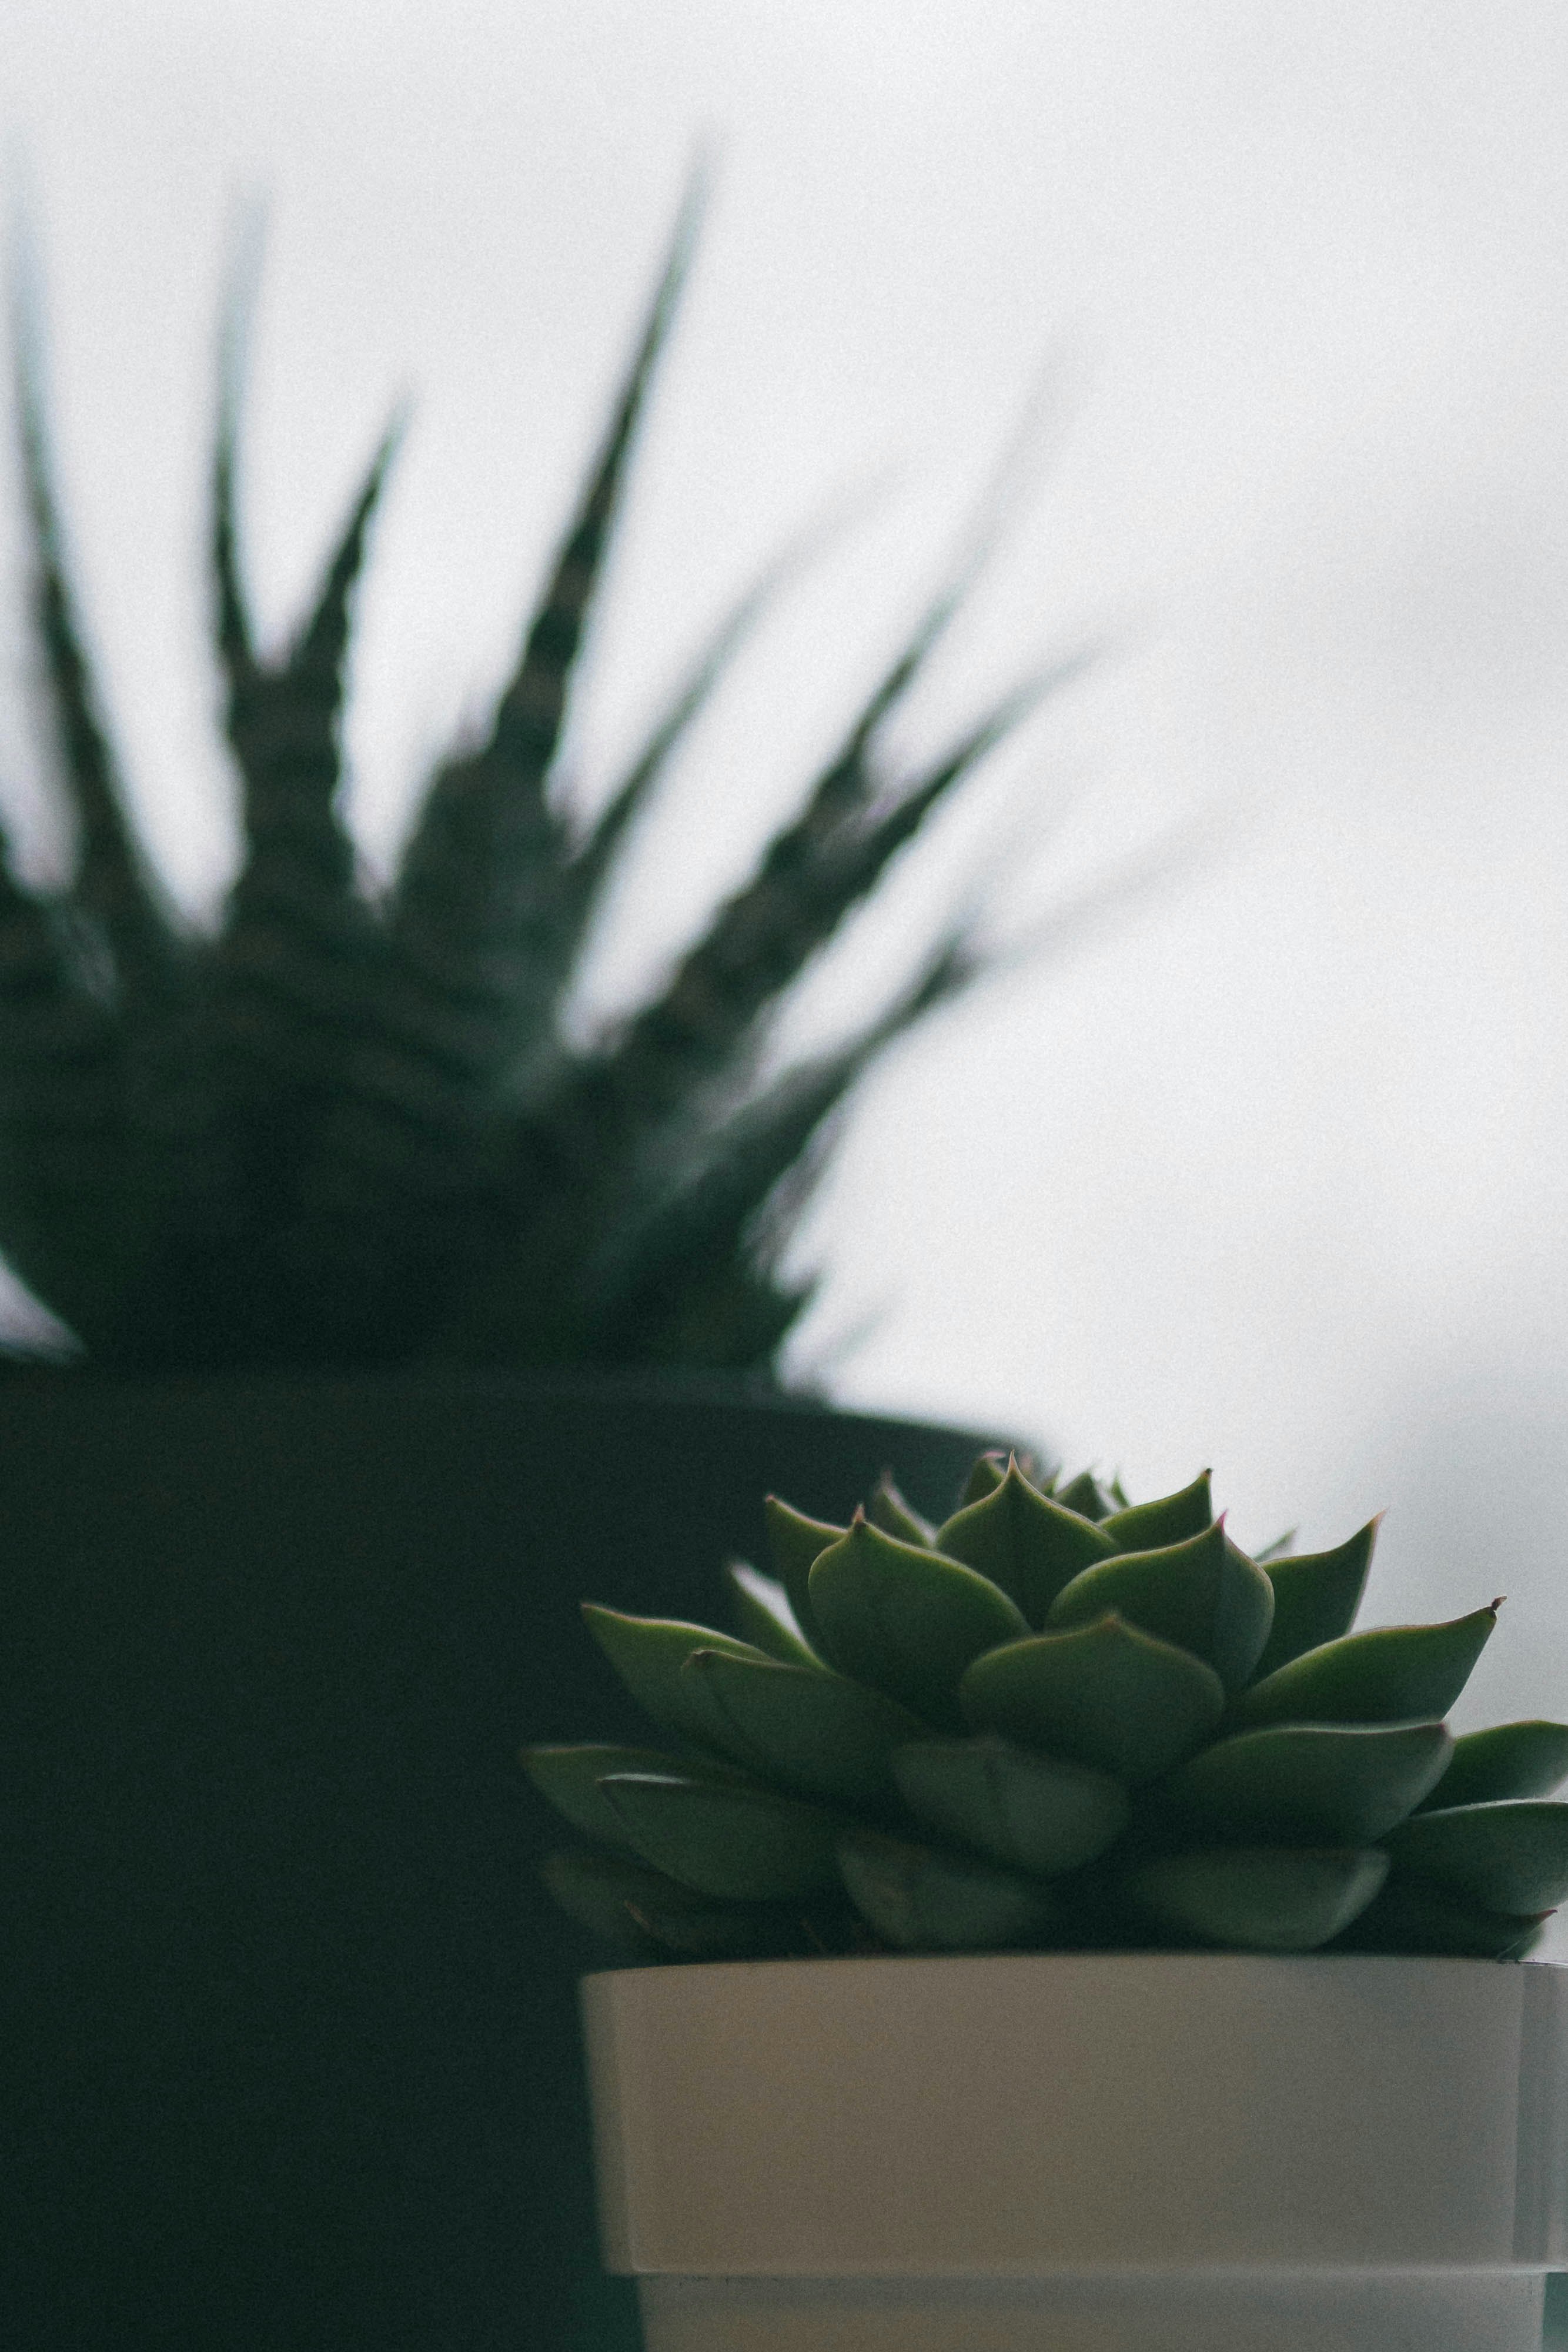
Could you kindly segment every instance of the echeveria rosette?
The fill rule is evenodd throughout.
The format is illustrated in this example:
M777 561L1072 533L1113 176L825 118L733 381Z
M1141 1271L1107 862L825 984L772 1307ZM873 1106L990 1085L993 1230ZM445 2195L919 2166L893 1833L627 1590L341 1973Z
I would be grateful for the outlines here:
M1066 1485L985 1455L953 1516L933 1528L886 1482L845 1528L768 1500L773 1575L737 1563L727 1572L738 1634L587 1607L590 1630L670 1747L533 1747L524 1759L535 1784L591 1843L547 1865L549 1885L569 1910L635 1958L725 1958L849 1951L1222 1948L1281 1952L1331 1949L1518 1958L1568 1892L1568 1804L1544 1801L1568 1773L1568 1727L1531 1720L1452 1738L1444 1721L1495 1626L1497 1601L1447 1623L1354 1631L1378 1523L1325 1553L1248 1557L1212 1512L1207 1473L1176 1494L1138 1506L1084 1474Z

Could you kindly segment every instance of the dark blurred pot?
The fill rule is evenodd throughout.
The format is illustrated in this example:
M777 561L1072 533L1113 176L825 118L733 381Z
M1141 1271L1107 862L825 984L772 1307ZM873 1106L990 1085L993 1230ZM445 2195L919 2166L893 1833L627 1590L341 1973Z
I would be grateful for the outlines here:
M928 1510L946 1510L980 1439L948 1430L685 1388L493 1375L121 1387L55 1379L0 1388L0 1813L4 2015L0 2029L0 2338L17 2352L623 2352L638 2342L628 2284L599 2276L573 1985L592 1954L538 1891L532 1864L551 1832L515 1761L523 1739L634 1734L638 1723L579 1624L580 1597L646 1612L712 1617L723 1558L759 1549L761 1495L774 1488L822 1514L843 1514L886 1466Z

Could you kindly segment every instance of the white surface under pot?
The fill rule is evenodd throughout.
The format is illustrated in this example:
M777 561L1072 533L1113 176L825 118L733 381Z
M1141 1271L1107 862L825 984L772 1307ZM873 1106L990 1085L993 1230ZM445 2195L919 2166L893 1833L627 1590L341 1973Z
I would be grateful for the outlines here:
M648 2352L1540 2352L1543 2273L1568 2264L1568 1969L1445 1959L1131 1954L863 1958L649 1968L589 1978L584 1995L606 2263L639 2279Z

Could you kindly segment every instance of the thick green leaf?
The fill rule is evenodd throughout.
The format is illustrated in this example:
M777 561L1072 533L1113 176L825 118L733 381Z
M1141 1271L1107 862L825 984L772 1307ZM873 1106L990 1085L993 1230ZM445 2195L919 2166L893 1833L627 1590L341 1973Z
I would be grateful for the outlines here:
M770 1663L766 1653L750 1643L691 1622L639 1617L586 1602L581 1609L585 1622L618 1675L639 1705L662 1727L709 1748L716 1744L702 1693L682 1681L681 1668L696 1649L708 1649L765 1664Z
M1207 1748L1177 1769L1161 1794L1173 1817L1206 1837L1259 1845L1367 1846L1411 1812L1441 1775L1453 1744L1442 1724L1412 1724L1394 1727L1283 1725L1242 1733Z
M965 1674L958 1696L969 1726L1104 1770L1133 1786L1153 1779L1188 1756L1214 1728L1224 1710L1224 1691L1217 1674L1187 1651L1162 1642L1113 1615L1082 1628L1020 1640L980 1657Z
M867 1516L873 1525L896 1539L925 1549L944 1549L936 1540L934 1527L912 1508L898 1488L890 1472L884 1472L873 1494L867 1507Z
M1067 1908L1045 1887L977 1861L863 1832L841 1839L837 1854L842 1882L859 1912L888 1943L902 1950L956 1951L1009 1948L1046 1942L1071 1928Z
M1202 1534L1213 1522L1209 1471L1206 1470L1186 1488L1167 1496L1118 1509L1103 1518L1103 1531L1119 1551L1142 1553L1163 1549Z
M737 1560L728 1564L725 1573L739 1627L739 1637L786 1664L818 1666L821 1663L802 1635L782 1582Z
M1048 1878L1078 1869L1106 1849L1126 1826L1131 1806L1124 1784L1102 1771L1034 1752L993 1737L951 1741L925 1741L902 1748L894 1759L893 1770L907 1806L925 1828L1005 1866Z
M1544 1925L1544 1916L1513 1916L1490 1911L1436 1884L1395 1873L1364 1912L1335 1940L1332 1948L1341 1951L1502 1959L1521 1958L1539 1939Z
M608 1774L634 1773L727 1782L737 1777L725 1768L645 1748L596 1743L573 1745L533 1745L521 1750L520 1761L533 1785L577 1830L601 1843L623 1846L627 1841L620 1818L607 1803L599 1784Z
M1267 1566L1292 1553L1298 1529L1291 1528L1262 1547L1255 1550L1250 1556L1261 1566Z
M1535 1799L1549 1796L1568 1776L1568 1726L1533 1719L1494 1726L1465 1735L1457 1740L1447 1769L1426 1801L1422 1810L1447 1809L1511 1799Z
M764 1501L767 1532L776 1574L782 1583L800 1629L814 1651L821 1652L821 1639L811 1608L809 1587L810 1571L816 1559L846 1533L845 1528L810 1517L770 1494Z
M935 1538L937 1549L980 1572L1012 1599L1032 1628L1040 1629L1061 1590L1090 1565L1111 1556L1116 1548L1096 1525L1045 1496L1025 1478L1013 1456L1001 1481L985 1497L965 1506L944 1524Z
M905 1709L876 1691L826 1671L818 1664L762 1663L701 1649L681 1669L682 1684L701 1685L702 1698L693 1711L712 1725L712 1736L745 1769L800 1796L879 1812L897 1811L898 1794L890 1760L895 1748L920 1736L925 1727Z
M596 1852L557 1854L547 1859L540 1872L550 1893L567 1913L592 1933L617 1946L629 1959L666 1959L672 1952L691 1959L750 1958L771 1955L779 1946L781 1922L775 1907L715 1903L658 1872L622 1854Z
M1053 1499L1061 1507L1094 1522L1102 1522L1111 1516L1114 1507L1113 1499L1106 1496L1090 1471L1084 1470L1065 1486L1053 1491Z
M845 1674L887 1694L936 1728L960 1730L964 1721L956 1696L960 1679L974 1658L1028 1632L1027 1622L1013 1602L987 1579L958 1562L882 1534L858 1511L847 1534L816 1559L809 1575L811 1614L830 1661Z
M1125 1880L1128 1894L1162 1925L1207 1943L1237 1948L1281 1952L1315 1950L1341 1933L1375 1897L1387 1872L1387 1857L1377 1850L1319 1851L1235 1848L1173 1855L1142 1865Z
M1231 1713L1238 1727L1285 1721L1344 1723L1426 1721L1446 1717L1463 1687L1496 1623L1497 1603L1459 1619L1437 1624L1385 1628L1346 1635L1311 1651L1280 1667L1237 1697Z
M1162 1640L1186 1650L1214 1667L1228 1692L1244 1685L1267 1640L1272 1610L1272 1590L1268 1576L1226 1538L1222 1521L1207 1526L1202 1533L1155 1550L1123 1552L1084 1570L1060 1591L1049 1611L1048 1625L1061 1629L1092 1622L1112 1611Z
M838 1880L834 1848L844 1823L831 1812L741 1783L727 1786L648 1775L607 1775L600 1784L629 1842L645 1860L685 1886L727 1900L771 1902L799 1898L832 1887Z
M1000 1486L1007 1470L1009 1456L999 1449L989 1449L979 1455L969 1474L962 1495L960 1507L966 1507L982 1500Z
M1482 1908L1511 1914L1540 1914L1556 1907L1568 1895L1568 1803L1504 1801L1424 1812L1398 1825L1382 1841L1393 1856L1401 1876L1414 1875L1435 1882Z
M1299 1655L1343 1635L1350 1630L1361 1602L1380 1519L1379 1515L1340 1547L1328 1551L1270 1559L1265 1568L1274 1589L1275 1607L1269 1640L1254 1672L1260 1679Z

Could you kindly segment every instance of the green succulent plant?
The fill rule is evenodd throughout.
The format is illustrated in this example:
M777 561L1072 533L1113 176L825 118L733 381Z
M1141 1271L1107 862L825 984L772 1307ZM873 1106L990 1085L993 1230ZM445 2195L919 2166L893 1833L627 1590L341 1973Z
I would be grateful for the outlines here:
M536 1746L523 1752L534 1785L591 1843L545 1865L559 1901L629 1958L771 1956L841 1951L1218 1948L1520 1957L1568 1890L1568 1804L1542 1801L1568 1774L1568 1725L1530 1720L1452 1738L1444 1722L1495 1625L1498 1601L1448 1622L1354 1632L1378 1523L1328 1552L1248 1557L1212 1513L1207 1473L1178 1493L1139 1506L1085 1474L1065 1484L986 1454L953 1517L933 1528L886 1483L844 1528L768 1499L773 1575L737 1563L727 1572L737 1633L586 1607L587 1623L617 1675L673 1747Z
M132 830L69 585L28 310L19 317L18 408L35 568L34 614L77 864L63 887L28 887L0 844L0 1253L78 1340L86 1365L129 1374L264 1365L361 1366L411 1360L695 1367L766 1378L810 1289L778 1271L835 1110L886 1045L967 984L977 964L965 923L926 943L911 984L839 1050L760 1079L770 1021L805 966L873 891L894 858L1051 682L1040 678L1002 701L918 773L896 772L884 737L961 601L961 579L936 595L789 822L650 1000L587 1047L572 1042L561 1016L582 953L633 832L736 648L789 565L776 566L731 612L590 824L574 820L557 786L562 730L652 379L687 267L698 207L689 200L605 433L488 729L437 767L389 890L367 891L340 812L340 733L354 594L397 433L378 447L301 625L279 652L257 646L241 579L235 493L245 302L230 304L214 457L210 545L226 734L241 782L243 858L216 929L200 931L172 911Z

